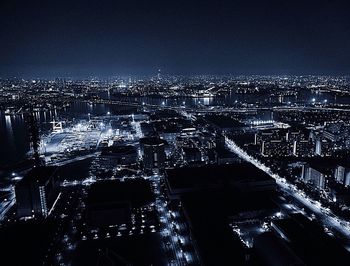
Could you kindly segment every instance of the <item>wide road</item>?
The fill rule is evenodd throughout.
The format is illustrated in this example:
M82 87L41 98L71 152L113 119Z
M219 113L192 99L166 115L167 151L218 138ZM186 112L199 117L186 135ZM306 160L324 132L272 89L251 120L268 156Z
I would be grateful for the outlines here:
M2 221L7 213L15 203L16 201L15 195L14 191L12 191L6 201L2 201L0 204L0 221Z

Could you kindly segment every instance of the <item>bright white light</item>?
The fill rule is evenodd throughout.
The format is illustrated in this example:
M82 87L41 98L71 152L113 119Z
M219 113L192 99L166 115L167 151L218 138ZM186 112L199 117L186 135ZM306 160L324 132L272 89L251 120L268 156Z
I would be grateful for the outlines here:
M108 115L112 114L108 111L107 114Z
M317 100L314 98L313 97L312 102L315 102Z

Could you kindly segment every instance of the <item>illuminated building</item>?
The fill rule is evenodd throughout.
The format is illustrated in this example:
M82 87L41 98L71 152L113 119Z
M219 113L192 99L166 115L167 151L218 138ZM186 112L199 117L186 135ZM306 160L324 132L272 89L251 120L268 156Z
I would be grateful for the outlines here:
M348 186L350 186L350 168L347 166L338 165L335 170L335 180L339 183L347 187Z
M152 171L153 170L160 170L164 168L165 164L166 157L165 150L165 146L166 142L162 139L155 137L151 137L149 138L144 138L140 139L141 148L142 156L143 154L143 159L144 169Z
M311 165L303 165L302 169L302 173L301 177L304 182L309 184L318 189L325 189L328 180L331 176L329 169L326 167L322 167L314 165L310 166Z
M332 146L331 142L326 140L326 139L317 138L316 141L315 150L315 154L319 156L331 156L332 154Z

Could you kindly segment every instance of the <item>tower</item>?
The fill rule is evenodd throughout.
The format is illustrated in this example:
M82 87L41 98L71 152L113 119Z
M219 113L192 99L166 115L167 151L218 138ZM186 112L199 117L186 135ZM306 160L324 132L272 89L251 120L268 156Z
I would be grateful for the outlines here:
M161 80L161 69L158 69L157 78L158 81Z

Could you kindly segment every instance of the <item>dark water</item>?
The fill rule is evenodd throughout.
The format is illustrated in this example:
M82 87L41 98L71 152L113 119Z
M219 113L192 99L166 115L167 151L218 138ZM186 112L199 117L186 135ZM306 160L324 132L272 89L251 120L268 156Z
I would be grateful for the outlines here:
M28 150L29 146L28 137L26 127L24 122L22 116L15 117L5 116L4 113L0 112L0 167L3 165L17 160L23 156L23 150Z
M350 103L350 97L336 97L328 93L312 93L308 91L303 91L299 96L275 97L270 97L266 95L261 95L241 94L231 93L224 97L204 98L187 98L183 97L175 98L147 97L125 97L121 98L105 93L99 95L105 98L116 99L126 101L158 105L175 106L184 105L192 107L202 105L206 105L210 106L223 105L229 106L234 104L236 101L249 103L264 102L268 103L281 101L284 102L310 102L313 98L317 101L322 101L327 100L328 103ZM27 126L23 115L5 116L4 112L0 112L0 166L11 164L24 159L30 148L28 126ZM101 104L91 104L79 102L75 102L69 108L62 110L56 110L45 112L37 112L36 117L40 124L43 131L48 130L51 126L50 121L63 117L87 118L89 112L91 116L98 115L103 115L109 112L114 113L120 110L118 106Z
M26 122L24 115L7 115L2 111L0 111L0 167L18 162L18 161L23 160L30 149L29 128ZM116 113L122 111L124 107L119 107L114 105L96 104L89 105L91 104L80 102L75 102L68 108L60 110L46 111L36 112L35 115L37 120L40 125L41 132L44 133L48 131L52 126L51 121L68 118L70 119L74 118L79 119L87 119L89 113L91 116L106 115L107 112Z
M24 115L7 115L2 111L0 111L0 167L6 165L15 163L25 158L30 149L29 128ZM90 105L86 103L77 103L72 104L69 108L61 110L46 111L36 112L35 115L37 120L40 125L41 132L46 133L52 126L51 121L58 120L63 117L76 118L87 118L89 112L92 116L97 115L105 114L109 111L113 112L113 107L102 104Z
M9 164L14 163L24 158L25 158L26 153L30 150L29 133L28 127L24 115L17 115L9 116L4 114L4 112L0 111L0 167ZM36 119L41 123L42 128L48 128L50 125L50 121L55 117L57 117L57 112L35 112Z

